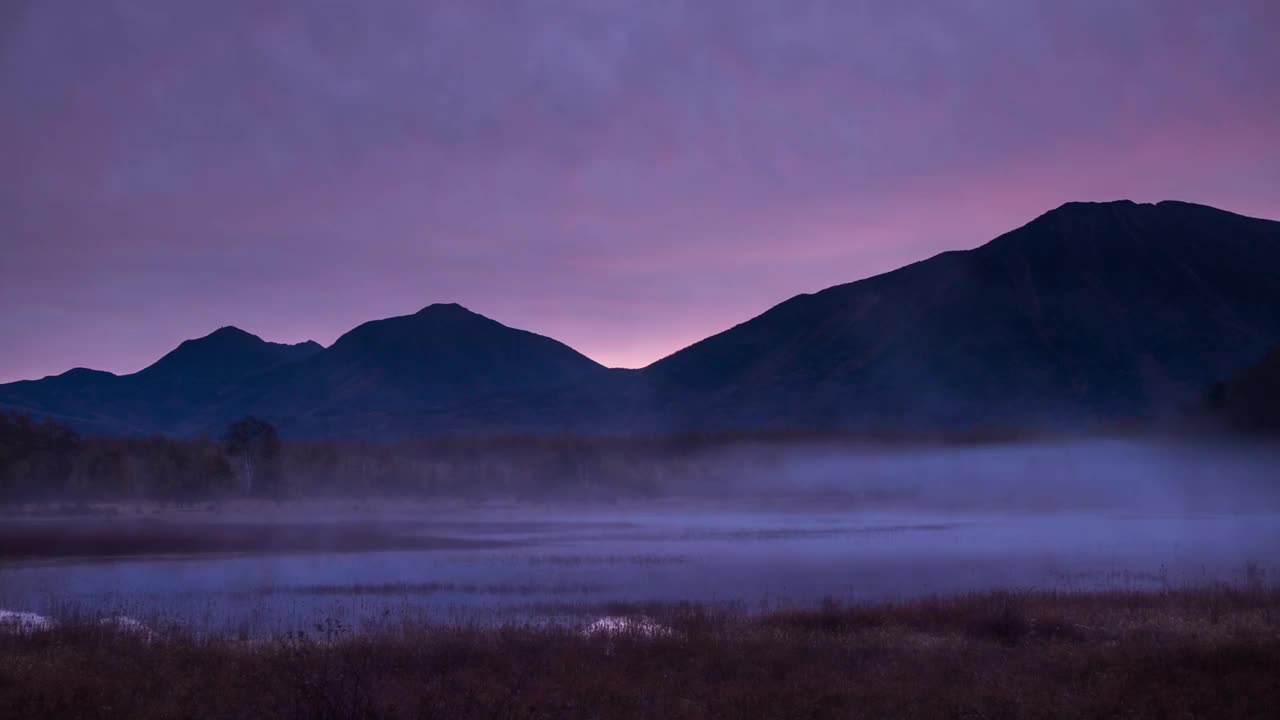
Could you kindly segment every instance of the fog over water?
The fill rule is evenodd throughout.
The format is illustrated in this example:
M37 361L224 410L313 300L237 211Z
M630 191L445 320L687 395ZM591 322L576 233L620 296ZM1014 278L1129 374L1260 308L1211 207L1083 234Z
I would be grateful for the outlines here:
M235 505L187 510L128 509L111 518L2 518L10 539L42 532L63 539L62 549L0 559L0 608L56 616L87 610L252 634L293 629L336 618L353 627L405 618L480 620L582 620L616 610L619 603L717 602L752 610L812 604L822 599L865 600L999 588L1065 589L1150 588L1209 582L1274 582L1280 578L1280 455L1275 448L1236 445L1216 447L1132 439L955 447L856 448L785 445L718 450L704 458L705 478L642 500L541 502L372 499ZM189 535L267 538L261 546L192 542ZM136 546L102 540L109 535L140 541Z

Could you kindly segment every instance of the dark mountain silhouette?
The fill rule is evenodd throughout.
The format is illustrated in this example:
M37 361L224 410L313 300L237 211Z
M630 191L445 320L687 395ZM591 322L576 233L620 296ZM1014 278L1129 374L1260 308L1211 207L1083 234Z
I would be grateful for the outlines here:
M75 368L58 375L32 381L22 381L0 385L0 409L11 409L54 418L84 432L113 434L140 430L127 419L130 400L127 393L122 391L122 378L111 373L83 368Z
M312 341L291 345L267 342L254 335L234 327L224 327L204 337L186 341L151 365L135 373L119 376L106 372L79 368L39 380L0 385L0 405L58 418L81 430L147 433L173 431L186 418L212 403L231 385L253 373L304 359L322 350L322 346Z
M1280 223L1253 219L1199 205L1167 201L1156 205L1124 202L1069 203L975 250L946 253L886 274L794 298L749 321L655 363L644 371L661 406L686 425L874 426L1060 424L1149 415L1167 410L1280 340Z
M238 379L250 373L281 364L304 359L325 349L313 340L291 345L266 342L257 336L228 325L204 337L183 342L178 347L135 375L138 380L174 382L179 384L202 383L221 383Z
M214 433L231 420L247 414L262 415L298 435L361 435L402 434L415 428L436 432L450 429L456 420L478 424L466 408L484 400L589 382L608 373L605 368L556 340L504 325L455 304L437 304L411 315L368 322L343 335L327 350L312 342L294 346L271 344L235 328L224 328L204 338L188 341L146 369L125 377L81 369L41 380L0 385L0 405L57 418L82 430L136 433Z
M1186 203L1119 203L1068 203L976 249L950 252L871 278L792 298L759 316L637 371L608 370L555 340L509 327L455 305L432 305L413 315L364 323L329 347L273 345L231 328L183 345L144 371L120 378L83 369L35 382L0 385L0 403L123 432L215 433L230 420L251 413L278 423L287 435L391 437L450 432L600 432L751 429L928 429L1089 424L1170 412L1280 343L1280 224Z
M590 382L608 373L605 368L564 344L550 338L507 326L455 304L433 304L414 314L364 323L340 337L330 348L302 362L249 378L208 424L249 412L266 417L304 434L359 434L399 433L421 417L444 415L441 424L448 426L451 412L466 404L497 395Z

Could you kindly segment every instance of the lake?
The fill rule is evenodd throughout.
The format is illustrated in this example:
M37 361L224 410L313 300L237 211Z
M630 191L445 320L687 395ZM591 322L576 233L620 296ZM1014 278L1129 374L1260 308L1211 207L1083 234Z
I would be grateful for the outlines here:
M1271 507L1205 512L1186 509L1141 512L1130 508L1072 508L1049 510L1003 510L872 507L840 497L811 496L739 499L673 498L606 505L493 503L329 502L298 507L180 511L151 509L104 519L6 519L4 539L12 550L25 541L60 550L0 559L0 608L62 617L79 612L132 616L151 622L253 635L310 628L331 618L352 629L406 618L466 622L542 621L575 622L647 603L723 603L748 611L813 604L825 598L868 600L999 588L1038 589L1155 588L1172 585L1279 578L1280 514Z

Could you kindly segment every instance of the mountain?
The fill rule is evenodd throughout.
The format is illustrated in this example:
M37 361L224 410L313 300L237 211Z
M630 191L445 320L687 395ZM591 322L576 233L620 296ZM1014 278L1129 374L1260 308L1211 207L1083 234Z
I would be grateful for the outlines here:
M507 326L455 304L434 304L412 314L364 323L340 337L331 347L299 363L249 378L217 418L218 422L249 412L266 417L304 434L372 434L400 432L427 417L444 415L437 423L448 427L452 413L467 405L493 396L561 388L598 379L609 372L602 366L557 340Z
M1144 203L1068 203L974 250L948 252L889 273L790 299L757 317L655 363L643 373L660 405L679 426L801 426L805 427L944 426L1077 424L1162 413L1280 341L1280 223L1249 218L1204 206L1178 202Z
M224 383L272 366L304 359L321 351L323 347L312 340L292 345L268 342L236 327L227 326L201 338L184 341L178 347L135 375L139 381L187 384Z
M56 417L81 430L92 432L110 431L136 433L171 432L187 417L216 400L229 386L251 374L304 359L322 350L322 346L312 341L291 345L267 342L257 336L234 327L223 327L204 337L186 341L151 365L135 373L119 376L106 372L77 368L57 376L0 385L0 406Z
M1183 202L1117 203L1068 203L973 250L947 252L888 273L792 298L756 317L639 370L609 370L551 338L511 328L457 305L431 305L412 315L364 323L328 347L275 345L230 327L188 342L143 371L122 377L80 369L39 381L0 385L0 403L115 432L212 433L246 413L266 417L291 436L401 437L454 432L630 432L762 429L939 429L1082 425L1171 413L1212 383L1253 362L1280 341L1280 224Z
M83 368L75 368L58 375L32 381L22 381L0 385L0 410L9 409L57 419L83 432L110 434L141 431L125 419L125 397L120 391L121 378L111 373Z
M558 341L504 325L455 304L435 304L411 315L368 322L346 333L327 349L310 342L292 346L269 343L236 328L223 328L203 338L187 341L146 369L125 377L83 369L40 380L0 385L0 406L54 417L89 432L215 434L230 421L250 413L268 418L296 436L344 435L362 437L448 431L456 426L483 429L501 427L503 419L471 411L482 403L588 383L610 371Z

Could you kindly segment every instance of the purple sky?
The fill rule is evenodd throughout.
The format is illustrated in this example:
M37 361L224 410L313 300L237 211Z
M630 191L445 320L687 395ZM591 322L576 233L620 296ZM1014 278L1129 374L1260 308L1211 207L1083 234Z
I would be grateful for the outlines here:
M872 275L947 249L973 247L1067 200L1191 200L1255 216L1280 217L1280 3L1273 0L940 0L930 3L777 0L2 0L0 21L0 381L39 377L80 365L121 372L138 370L181 341L231 323L271 340L329 342L361 321L412 312L429 303L456 301L507 324L554 336L609 366L640 366L794 295Z

